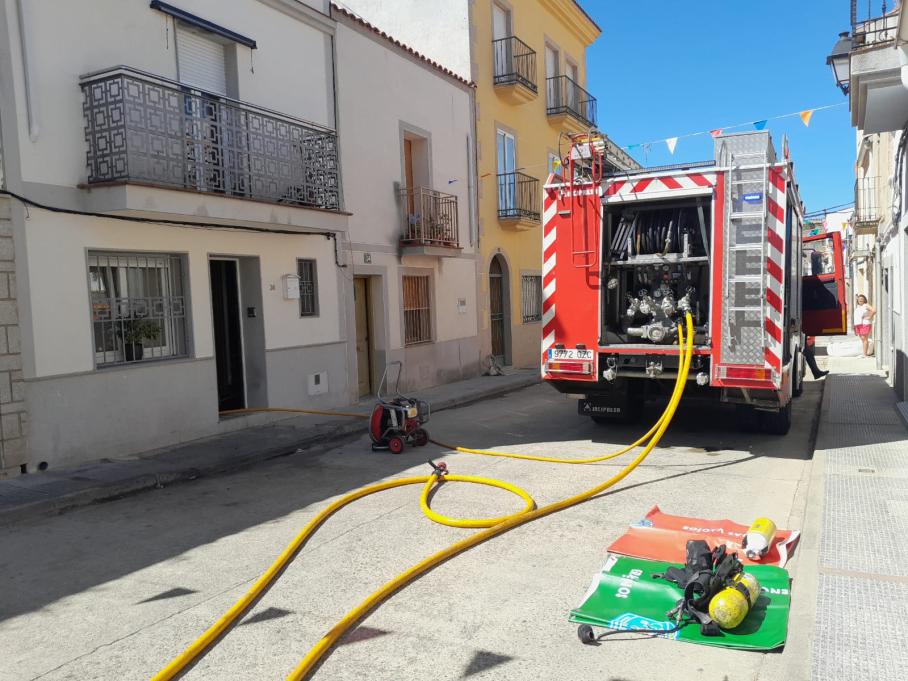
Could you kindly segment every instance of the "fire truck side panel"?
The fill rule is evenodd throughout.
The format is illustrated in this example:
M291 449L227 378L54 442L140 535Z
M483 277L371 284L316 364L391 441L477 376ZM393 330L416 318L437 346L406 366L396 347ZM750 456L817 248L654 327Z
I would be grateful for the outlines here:
M574 381L594 384L598 378L597 330L599 317L601 209L599 184L559 184L558 176L550 176L545 189L543 212L543 309L542 372L545 379L552 381Z

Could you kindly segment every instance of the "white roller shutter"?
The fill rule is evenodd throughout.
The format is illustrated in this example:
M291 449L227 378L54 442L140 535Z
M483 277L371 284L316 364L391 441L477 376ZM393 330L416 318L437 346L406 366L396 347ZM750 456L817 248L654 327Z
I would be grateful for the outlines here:
M178 77L181 82L216 94L227 95L226 75L226 59L224 45L200 33L178 23L176 27L176 36L178 71Z

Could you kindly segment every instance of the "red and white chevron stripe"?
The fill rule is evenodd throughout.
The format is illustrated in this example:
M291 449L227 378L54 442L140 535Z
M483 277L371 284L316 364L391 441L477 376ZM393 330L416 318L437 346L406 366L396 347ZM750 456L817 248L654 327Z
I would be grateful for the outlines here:
M643 195L655 195L667 192L675 192L681 190L695 190L710 189L716 185L716 173L690 173L681 175L669 175L630 180L624 179L613 179L605 191L605 197L617 200L638 198Z
M556 242L557 228L556 223L558 192L556 188L546 186L543 204L543 242L542 246L543 256L542 283L542 372L545 373L546 352L555 342L554 318L555 320L556 264ZM546 183L547 186L553 183L554 175L550 175Z
M784 327L784 282L786 203L786 183L783 170L779 168L770 168L769 173L767 204L767 234L766 277L765 288L766 292L765 341L764 350L765 366L772 368L776 375L776 383L782 370Z

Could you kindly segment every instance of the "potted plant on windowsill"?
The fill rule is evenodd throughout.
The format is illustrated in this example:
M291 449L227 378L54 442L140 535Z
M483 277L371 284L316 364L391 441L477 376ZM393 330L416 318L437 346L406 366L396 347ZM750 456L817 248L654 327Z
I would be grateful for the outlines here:
M131 319L124 322L119 334L123 342L125 361L130 362L143 359L144 350L143 341L148 340L156 340L160 334L160 327L156 322L146 319Z

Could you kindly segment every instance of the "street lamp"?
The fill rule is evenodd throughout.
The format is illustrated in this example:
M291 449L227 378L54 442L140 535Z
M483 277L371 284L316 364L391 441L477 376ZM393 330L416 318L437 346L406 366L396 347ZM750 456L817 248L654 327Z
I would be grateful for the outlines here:
M853 45L852 40L848 32L839 33L839 38L834 47L832 53L827 57L826 64L832 67L835 80L837 85L846 96L849 92L850 70L850 53Z

